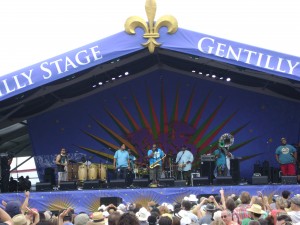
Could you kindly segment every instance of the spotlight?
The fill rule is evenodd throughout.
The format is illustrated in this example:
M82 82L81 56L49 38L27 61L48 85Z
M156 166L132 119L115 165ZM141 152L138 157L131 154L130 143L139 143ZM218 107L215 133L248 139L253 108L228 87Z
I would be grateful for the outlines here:
M104 83L100 82L97 84L101 85Z
M125 72L125 74L124 72L125 76L129 75L129 72Z
M113 76L112 80L116 80L115 79Z
M117 77L121 78L123 76L121 74Z
M96 85L91 86L94 88L95 88L98 86Z
M223 77L218 78L221 80L223 80Z
M216 78L216 75L212 75L212 78Z
M195 73L197 71L193 70L192 69L192 73Z
M231 81L231 78L226 78L226 81L229 82Z
M199 75L202 75L202 72L198 72Z
M206 76L207 77L211 74L207 73Z

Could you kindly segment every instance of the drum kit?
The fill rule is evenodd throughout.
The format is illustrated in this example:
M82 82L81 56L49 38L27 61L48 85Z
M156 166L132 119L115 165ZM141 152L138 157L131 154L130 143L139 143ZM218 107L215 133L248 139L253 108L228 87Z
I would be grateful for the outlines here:
M85 163L79 163L70 160L68 166L68 180L76 180L81 181L92 180L96 180L98 179L102 181L106 181L107 177L107 172L108 166L107 164Z

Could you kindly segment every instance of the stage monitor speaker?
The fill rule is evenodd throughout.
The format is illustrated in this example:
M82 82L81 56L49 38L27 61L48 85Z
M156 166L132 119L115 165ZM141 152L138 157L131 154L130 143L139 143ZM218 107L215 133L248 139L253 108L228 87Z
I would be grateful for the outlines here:
M42 182L37 182L36 185L36 191L50 191L52 190L52 186L50 182L40 183Z
M163 178L165 179L160 179L159 182L160 185L164 187L174 187L175 183L175 179L173 178Z
M124 200L120 197L100 197L100 205L104 205L107 206L111 204L113 204L115 206L119 206L123 201Z
M281 176L281 183L284 184L297 184L297 176Z
M192 180L192 186L203 186L210 185L209 177L194 177Z
M186 180L175 180L174 184L176 188L177 187L182 187L186 186Z
M92 180L88 181L84 181L83 185L83 189L99 189L100 187L101 181L99 180Z
M60 184L60 190L73 190L77 189L76 182L77 181L61 181Z
M253 185L257 185L268 184L268 176L252 176L252 183Z
M214 180L214 184L217 185L231 185L233 184L233 180L231 176L219 176Z
M150 183L149 180L150 179L146 179L142 178L144 179L135 179L133 180L133 184L131 184L135 187L148 187L149 183Z
M233 183L235 184L239 184L241 179L240 176L240 159L238 158L234 158L236 159L231 159L230 162L230 174L232 177Z
M114 180L110 180L108 187L111 188L126 188L126 184L125 179L116 179Z

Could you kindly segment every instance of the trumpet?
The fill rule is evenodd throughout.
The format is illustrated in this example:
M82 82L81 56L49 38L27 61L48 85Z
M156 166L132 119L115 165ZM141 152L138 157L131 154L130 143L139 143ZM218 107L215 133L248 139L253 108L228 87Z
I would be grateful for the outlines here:
M166 156L165 154L164 156L153 163L149 166L151 170L152 169L156 167L159 166L160 166L160 161L164 159Z

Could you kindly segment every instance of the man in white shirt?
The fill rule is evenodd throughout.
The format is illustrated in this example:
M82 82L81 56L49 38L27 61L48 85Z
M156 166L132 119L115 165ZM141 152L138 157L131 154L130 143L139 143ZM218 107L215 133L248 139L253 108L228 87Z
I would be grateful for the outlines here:
M181 151L179 151L176 157L176 162L178 166L178 173L179 171L178 178L181 179L182 179L186 180L188 186L189 184L190 186L191 178L191 174L192 164L194 160L193 153L192 155L191 151L184 145L181 146Z

